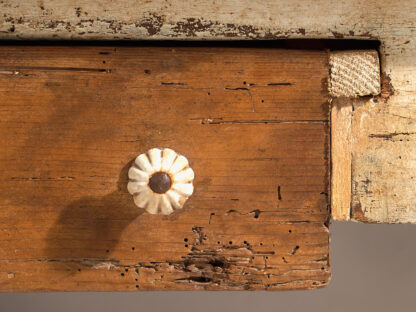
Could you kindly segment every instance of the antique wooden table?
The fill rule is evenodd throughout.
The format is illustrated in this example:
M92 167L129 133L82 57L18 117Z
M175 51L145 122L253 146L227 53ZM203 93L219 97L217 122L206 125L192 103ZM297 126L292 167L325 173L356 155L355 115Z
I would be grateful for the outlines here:
M169 0L141 1L39 1L5 0L0 3L0 183L0 291L86 290L207 289L292 289L315 288L327 285L330 277L328 228L331 219L379 223L416 223L415 193L415 39L416 2L412 1L345 1L336 5L331 1L268 0L186 1ZM127 189L128 172L136 157L152 148L170 148L185 156L194 172L193 191L184 205L169 215L151 214L138 207ZM235 40L277 42L282 39L305 39L304 49L284 49L258 44L253 47L229 44ZM330 49L326 46L311 49L310 39L331 39L342 44ZM185 46L176 44L183 41L226 40L228 44ZM145 40L129 47L113 40ZM81 44L63 40L92 40ZM48 41L20 43L20 39ZM166 44L154 40L174 40Z

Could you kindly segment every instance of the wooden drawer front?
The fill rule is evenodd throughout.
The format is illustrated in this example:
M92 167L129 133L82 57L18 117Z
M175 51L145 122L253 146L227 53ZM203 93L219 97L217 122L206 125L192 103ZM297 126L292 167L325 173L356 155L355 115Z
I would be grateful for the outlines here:
M328 195L329 163L328 100L326 86L328 75L327 52L266 49L195 47L14 47L0 47L0 168L1 172L0 217L0 291L68 290L132 291L146 289L268 289L311 288L327 285L330 274L328 259ZM183 208L168 216L150 214L135 206L132 197L127 191L127 171L136 156L153 147L169 147L186 156L195 172L195 191Z

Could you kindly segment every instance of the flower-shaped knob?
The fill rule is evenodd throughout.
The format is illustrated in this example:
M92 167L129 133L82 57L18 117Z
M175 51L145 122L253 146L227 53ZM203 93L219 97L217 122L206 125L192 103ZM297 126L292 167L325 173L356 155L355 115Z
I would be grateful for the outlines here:
M133 195L135 204L139 207L144 209L151 214L161 213L167 215L171 213L176 209L182 208L187 199L193 194L193 186L194 172L189 166L188 160L183 156L168 148L161 149L157 148L153 148L137 157L128 172L129 182L127 186L129 193Z

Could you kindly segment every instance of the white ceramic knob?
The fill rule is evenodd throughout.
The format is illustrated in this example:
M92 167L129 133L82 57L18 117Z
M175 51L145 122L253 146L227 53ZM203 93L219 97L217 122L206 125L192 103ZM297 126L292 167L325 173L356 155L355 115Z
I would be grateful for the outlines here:
M189 166L188 160L183 156L168 148L158 149L160 148L153 148L137 157L128 172L129 182L127 186L129 193L133 195L134 201L137 206L144 209L151 214L161 213L167 215L171 213L176 209L181 209L186 201L193 194L193 186L194 172Z

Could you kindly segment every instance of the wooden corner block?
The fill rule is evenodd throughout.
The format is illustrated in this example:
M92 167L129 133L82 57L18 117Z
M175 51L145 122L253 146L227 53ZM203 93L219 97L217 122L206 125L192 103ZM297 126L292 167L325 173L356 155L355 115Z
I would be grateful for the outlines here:
M330 71L330 82L329 87L330 95L334 97L353 97L374 95L378 95L380 92L380 69L378 52L374 50L353 50L349 51L339 51L331 52L329 57Z

